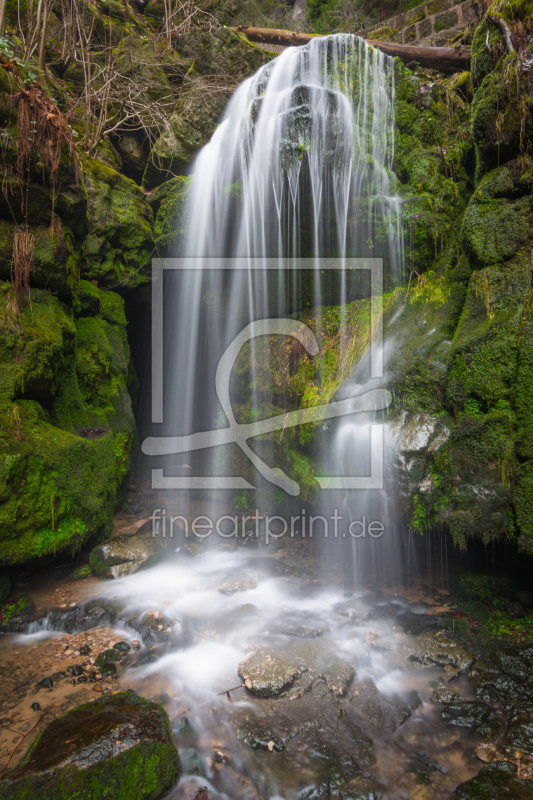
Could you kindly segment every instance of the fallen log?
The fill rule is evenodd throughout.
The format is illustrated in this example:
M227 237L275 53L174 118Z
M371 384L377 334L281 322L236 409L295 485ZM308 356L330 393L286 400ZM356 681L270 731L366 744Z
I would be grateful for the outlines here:
M393 57L398 57L406 64L416 63L424 67L446 72L456 72L470 69L471 52L469 47L462 45L451 47L422 47L385 42L366 39L365 41L370 45ZM320 38L319 34L307 34L275 29L259 28L248 26L238 26L230 29L244 34L250 41L265 44L287 46L299 46L304 45L316 38Z

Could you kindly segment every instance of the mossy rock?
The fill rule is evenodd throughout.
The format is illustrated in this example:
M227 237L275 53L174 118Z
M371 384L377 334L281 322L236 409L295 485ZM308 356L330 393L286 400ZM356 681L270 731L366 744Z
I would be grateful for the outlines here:
M32 306L23 305L22 330L0 338L0 404L3 422L0 432L0 563L11 564L64 551L74 554L86 539L108 530L127 475L135 426L127 387L130 365L122 297L112 292L103 292L90 284L93 302L98 294L99 315L74 320L74 315L57 298L41 290L31 290ZM6 312L3 297L0 301L0 312Z
M154 194L158 192L159 209L156 216L155 229L156 243L159 255L164 256L176 255L179 239L185 233L184 220L184 213L185 201L190 183L190 179L182 178L174 178L161 186Z
M84 264L81 270L81 276L89 280L95 279L104 285L113 285L120 282L123 288L131 288L147 281L150 257L154 250L153 225L153 215L141 189L132 181L101 162L88 159L84 164L85 179L88 201L89 233L83 245Z
M520 155L524 145L533 135L533 121L530 115L521 108L520 98L527 95L526 78L517 73L518 61L512 54L501 60L497 70L486 75L474 95L472 106L472 132L476 148L477 163L476 172L478 180L486 172Z
M25 593L20 593L5 601L0 607L0 634L17 633L23 632L26 628L34 610L34 606L32 601Z
M73 582L91 577L92 571L88 564L84 564L77 567L70 573L69 578L70 581Z
M174 177L189 174L193 159L198 151L212 136L232 92L240 81L252 74L272 57L247 41L245 37L228 29L221 29L210 32L196 31L181 36L176 46L180 59L190 65L185 72L176 109L169 119L169 129L164 131L153 147L143 176L143 188L151 190ZM214 91L212 83L218 83L220 88Z
M35 742L25 759L0 782L0 799L5 800L23 800L38 796L44 800L57 800L75 797L79 800L92 800L103 793L111 800L129 800L133 796L143 800L158 800L168 793L179 777L179 761L168 717L161 706L138 696L132 691L115 694L75 708L52 722Z
M526 182L521 180L520 171L515 161L510 164L496 169L485 175L471 199L464 216L462 228L462 239L467 253L476 267L502 263L512 258L516 252L530 244L533 239L533 198L527 193L530 188Z

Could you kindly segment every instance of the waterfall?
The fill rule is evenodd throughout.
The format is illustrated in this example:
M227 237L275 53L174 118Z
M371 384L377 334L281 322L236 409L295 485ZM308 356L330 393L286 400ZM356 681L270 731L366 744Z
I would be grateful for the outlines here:
M164 278L164 423L151 428L155 437L180 437L226 427L231 396L223 410L216 388L217 367L224 351L251 322L292 317L304 308L315 308L318 321L325 306L340 307L340 347L347 336L346 303L369 295L369 280L363 271L349 270L350 259L382 259L384 284L389 290L401 280L403 259L399 201L394 192L395 178L391 170L394 154L394 60L350 34L316 39L304 47L289 48L238 87L212 139L198 155L187 192L181 242L176 256L196 260L188 263L213 266L221 258L229 269L167 271ZM244 483L257 489L247 502L249 508L268 508L273 515L283 492L298 495L298 483L279 469L271 441L263 439L238 447L232 444L172 455L172 446L160 448L150 438L143 446L168 485L173 485L169 475L178 477L174 499L181 512L201 498L205 515L226 495L216 489L197 494L188 476L234 475L254 464L262 474L249 475ZM247 343L248 382L245 403L236 403L238 422L265 419L284 412L272 388L281 377L270 372L272 337L254 337ZM348 424L357 442L375 415L371 413L362 423L360 415L324 425L322 439L333 429L326 459L338 469ZM306 346L294 321L294 335ZM321 504L331 507L331 495ZM231 397L237 396L233 379Z

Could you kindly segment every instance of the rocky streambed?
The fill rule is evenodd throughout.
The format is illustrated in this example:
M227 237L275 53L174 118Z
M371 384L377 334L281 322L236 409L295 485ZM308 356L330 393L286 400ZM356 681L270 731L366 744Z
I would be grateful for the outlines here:
M23 587L33 600L6 620L0 645L1 765L4 770L0 797L26 797L28 791L54 797L70 796L95 780L103 785L117 780L123 792L140 783L139 797L206 798L306 798L351 800L533 798L533 646L528 643L482 647L456 635L450 596L443 584L429 588L416 581L406 591L395 587L350 592L336 586L333 577L317 573L317 560L305 541L295 541L271 548L226 547L209 549L148 543L142 527L91 558L125 577L69 581L56 577L40 578ZM135 777L139 769L148 776L155 763L162 780L146 786ZM175 741L181 770L172 759ZM78 782L64 783L70 773Z

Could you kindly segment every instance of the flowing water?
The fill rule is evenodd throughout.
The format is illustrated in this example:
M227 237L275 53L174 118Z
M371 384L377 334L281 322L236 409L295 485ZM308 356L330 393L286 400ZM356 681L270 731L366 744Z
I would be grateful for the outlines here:
M156 482L148 501L151 511L158 507L158 533L172 514L180 516L165 563L92 590L120 608L112 621L126 639L140 638L141 649L120 680L146 696L160 698L172 717L184 773L172 798L192 798L205 785L214 797L235 798L450 798L456 785L477 770L469 761L472 749L458 730L444 727L429 696L442 669L425 670L423 658L413 662L411 628L437 626L426 605L409 602L393 585L404 580L405 552L396 518L393 458L394 435L384 422L387 366L394 354L394 343L386 339L365 351L328 397L317 398L321 404L363 401L363 412L316 422L311 440L297 439L322 480L319 492L303 498L302 480L276 463L284 444L268 436L227 439L227 429L289 414L290 402L283 408L283 379L274 366L280 337L298 360L305 351L318 356L317 329L328 324L328 307L335 307L340 360L351 357L346 341L352 335L346 307L376 290L365 271L350 269L352 259L383 259L383 289L390 290L404 279L399 205L391 167L394 156L394 62L353 36L338 35L285 51L237 89L210 143L199 153L187 192L178 265L167 262L163 280L164 358L154 378L163 384L163 405L156 408L143 446ZM238 512L238 536L187 536L193 518L230 520ZM253 527L255 509L283 524L288 513L296 517L293 534L278 538L278 528ZM255 695L242 686L248 674L245 658L257 658L268 688ZM47 617L40 629L83 628L84 611L77 608L69 615ZM342 522L310 538L306 525L311 514L328 521L337 513ZM246 489L200 488L220 476L240 480ZM382 525L382 535L360 534L371 521ZM338 479L364 479L357 489L344 488ZM309 310L314 325L305 326L300 315ZM197 434L188 453L181 439ZM337 488L327 488L327 476L334 476ZM448 596L441 585L440 603Z
M346 316L346 303L397 285L403 276L400 200L394 193L394 61L352 35L338 35L298 48L289 48L238 88L214 137L197 157L182 219L181 261L166 266L197 266L196 270L166 269L163 276L164 356L162 368L163 407L143 447L166 484L189 488L202 476L246 474L246 485L257 490L236 499L245 507L276 514L281 502L293 512L299 505L286 506L287 496L299 496L301 486L275 463L279 455L270 439L240 441L241 453L234 443L176 455L176 438L225 426L235 413L236 422L251 422L286 413L272 356L276 335L291 335L298 359L305 348L315 356L319 347L303 324L285 318L311 306L317 328L323 327L323 306L338 308L338 364L349 362L352 334ZM383 425L371 436L370 426L377 410L388 403L369 395L365 418L361 414L323 425L325 446L306 446L307 455L321 470L334 469L336 475L368 476L373 464L383 474ZM388 547L367 547L362 539L355 550L372 550L373 564L396 564L391 475L386 475L387 488L336 493L322 490L314 506L333 513L342 504L348 526L356 517L388 526ZM334 399L356 397L383 386L384 349L377 340L363 361L369 367L367 376L360 375L345 384ZM244 379L230 384L231 365L221 370L221 356L241 332L249 330L249 342L243 350ZM348 582L368 563L349 554L346 573ZM213 491L202 495L208 518L217 517ZM334 543L324 548L325 561L335 553L345 560L347 551ZM178 496L181 510L192 498L185 488ZM349 535L347 530L328 533L330 538ZM318 400L332 400L318 390ZM378 273L367 269L380 263ZM351 268L357 258L362 269ZM352 463L357 449L359 464ZM178 495L169 494L169 505Z

